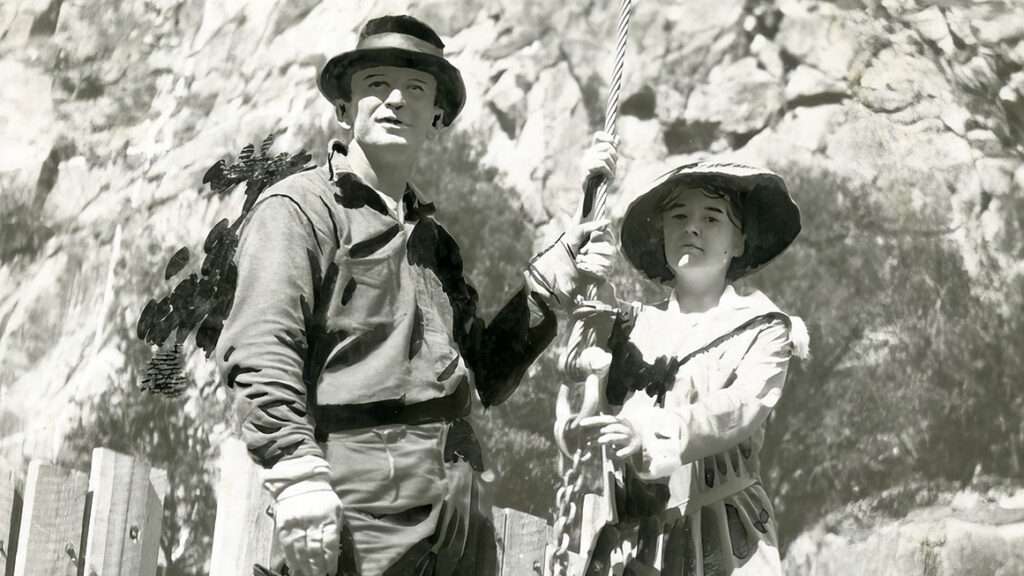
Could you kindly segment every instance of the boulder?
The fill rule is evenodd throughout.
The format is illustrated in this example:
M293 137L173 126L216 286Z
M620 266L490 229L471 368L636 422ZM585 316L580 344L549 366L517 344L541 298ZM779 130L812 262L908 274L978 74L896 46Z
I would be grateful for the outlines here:
M1004 158L981 158L975 164L982 190L990 195L1005 195L1010 194L1013 188L1014 174L1017 169L1024 165L1019 160Z
M970 142L971 146L984 155L999 155L1004 152L1002 143L997 135L991 130L983 128L976 128L968 131L966 135L967 142Z
M977 46L979 42L974 33L971 18L971 14L960 5L951 5L945 11L945 15L950 31L959 43L967 47L973 47Z
M16 2L8 2L0 3L0 42L9 46L24 46L32 36L38 35L41 29L47 29L52 33L58 14L52 13L49 9L52 4L56 4L59 12L59 3L53 3L49 0L23 0Z
M1012 74L1005 85L1000 89L998 94L1001 106L1005 110L1008 122L1012 125L1016 127L1019 132L1024 132L1024 71L1019 71Z
M832 9L829 4L787 3L782 7L784 15L776 39L784 51L797 61L814 67L835 79L846 79L849 75L856 56L863 48L864 41L871 36L870 27L854 14ZM815 11L808 10L808 6L815 6Z
M1006 55L1010 61L1019 66L1024 66L1024 40L1019 40L1012 49L1007 50Z
M492 110L502 129L510 139L515 139L526 120L527 99L524 91L525 79L514 71L502 71L500 77L490 88L485 96L488 107Z
M0 194L10 193L17 189L34 191L44 164L57 140L59 127L51 91L51 79L42 71L9 58L0 60L0 118L0 178Z
M994 88L998 87L1000 77L997 71L999 58L993 51L981 47L974 56L962 63L955 61L950 65L952 78L961 86L970 92L983 94Z
M508 181L521 195L527 208L539 201L548 215L543 221L554 215L572 213L578 200L580 182L579 158L591 139L591 130L579 85L565 80L570 77L567 64L563 63L541 72L528 94L526 120L517 139L508 146L489 146L484 161L501 168Z
M793 103L819 97L842 97L850 93L845 82L827 76L817 69L804 65L798 65L788 76L784 92L786 103Z
M901 47L890 47L881 51L862 75L856 92L861 102L870 109L889 113L901 110L923 101L937 99L941 101L949 101L954 98L948 82L942 73L930 60L908 53Z
M921 191L935 201L935 207L949 206L948 192L963 172L973 172L976 153L964 139L944 129L943 125L903 125L892 122L883 115L874 113L859 105L845 107L845 113L841 119L837 118L835 130L828 136L825 153L831 161L831 168L835 173L880 190L885 190L887 197L894 205L911 206L910 198Z
M781 48L775 43L759 33L752 41L750 47L751 53L757 58L760 65L762 67L775 77L782 78L785 69L781 54Z
M56 183L53 189L47 197L43 209L43 218L51 225L62 224L74 221L89 204L95 200L100 191L100 182L96 175L91 173L87 160L84 156L79 155L60 163Z
M946 104L943 108L939 116L940 120L951 130L959 136L966 136L968 123L971 119L970 113L961 106L954 104Z
M663 4L651 3L634 3L636 10L633 16L624 86L625 94L637 94L644 86L652 87L657 95L656 115L665 125L681 120L684 113L685 96L707 81L708 75L716 66L742 57L747 52L747 44L741 25L744 15L744 2L740 0L700 0L692 2ZM608 73L605 67L599 71L605 77Z
M777 79L766 71L758 67L756 59L748 57L730 64L723 64L713 69L706 84L699 85L690 96L684 117L688 124L700 123L717 124L722 131L735 134L751 134L761 130L782 107L783 99L781 87Z
M784 573L794 576L904 576L908 574L920 574L928 576L1008 576L1024 572L1024 510L1006 509L980 502L967 511L952 505L916 510L903 519L875 523L860 521L867 525L859 530L846 526L827 528L820 526L800 536L790 545L784 561Z
M453 2L449 0L420 0L410 2L409 7L410 13L423 20L434 24L439 35L443 36L451 36L470 26L476 18L478 13L482 10L482 6L478 4L470 4L459 2Z
M944 15L938 6L930 6L924 10L906 15L903 19L910 24L922 38L938 46L945 55L950 56L956 52L955 44Z
M1012 42L1024 38L1024 8L1019 3L1012 0L999 0L991 2L969 4L967 11L969 21L976 37L981 43L989 45Z
M821 152L825 150L830 135L836 128L836 119L842 117L843 106L836 104L809 107L799 107L786 114L780 122L770 130L772 137L768 145L774 152L773 156L777 155L780 162L795 147L814 152Z

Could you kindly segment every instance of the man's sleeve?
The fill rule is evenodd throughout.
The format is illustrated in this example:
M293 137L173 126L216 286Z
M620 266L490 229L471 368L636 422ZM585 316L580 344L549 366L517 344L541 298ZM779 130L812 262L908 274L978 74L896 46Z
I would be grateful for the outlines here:
M477 391L485 408L504 401L515 391L530 365L534 362L553 339L557 331L556 315L524 285L512 297L491 321L486 326L480 318L474 319L470 339L476 343L468 360L474 372Z
M486 327L479 320L473 329L477 331L471 339L476 345L471 363L476 375L476 386L484 406L500 404L512 394L529 367L556 336L557 320L553 308L566 309L571 303L571 295L576 292L580 279L573 251L561 236L547 248L532 258L524 272L524 284Z
M238 283L231 314L227 320L217 348L217 361L225 382L235 393L234 404L241 426L241 435L253 460L267 469L284 459L323 456L315 441L308 406L310 400L303 376L307 345L307 321L314 303L321 273L328 258L324 251L330 240L319 234L310 213L291 195L270 194L255 207L242 233L237 253Z

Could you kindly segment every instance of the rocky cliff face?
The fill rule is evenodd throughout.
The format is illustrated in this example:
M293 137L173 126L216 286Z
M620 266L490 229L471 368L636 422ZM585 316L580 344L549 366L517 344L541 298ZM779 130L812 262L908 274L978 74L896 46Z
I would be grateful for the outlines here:
M919 507L900 519L880 518L862 504L832 515L794 541L785 560L785 573L809 576L849 576L859 575L900 576L910 574L937 576L960 574L1007 576L1024 572L1024 553L1020 550L1024 537L1024 492L1012 494L1002 490L969 491L942 494L932 505Z
M334 130L333 113L314 88L315 73L325 57L352 46L362 22L381 13L410 12L436 25L467 82L470 103L453 128L484 144L483 164L496 167L502 184L514 189L539 238L569 216L578 195L578 158L603 118L617 10L617 2L566 3L504 0L342 2L306 0L130 0L97 4L83 0L21 0L0 6L0 257L0 429L8 449L45 458L59 451L64 426L75 414L72 402L108 385L124 364L124 343L115 327L130 325L149 293L167 246L197 245L216 219L237 213L237 198L227 201L202 195L201 174L213 161L284 127L276 149L293 151L305 146L322 162L322 146ZM939 214L946 225L935 232L956 238L973 272L1009 281L1024 273L1024 9L1014 0L925 2L914 0L691 0L674 3L635 1L620 122L622 191L611 202L615 214L656 175L683 161L711 155L755 161L779 169L828 173L866 191L897 223L912 222L916 212Z

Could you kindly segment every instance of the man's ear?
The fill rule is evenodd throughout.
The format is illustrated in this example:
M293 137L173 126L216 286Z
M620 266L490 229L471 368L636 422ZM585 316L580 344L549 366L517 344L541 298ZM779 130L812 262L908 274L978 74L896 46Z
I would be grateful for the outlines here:
M337 120L344 130L351 130L353 124L351 116L351 106L344 100L339 99L335 101L335 111Z
M429 140L434 140L441 134L445 127L443 123L444 115L440 108L435 108L434 114L430 126L425 137Z

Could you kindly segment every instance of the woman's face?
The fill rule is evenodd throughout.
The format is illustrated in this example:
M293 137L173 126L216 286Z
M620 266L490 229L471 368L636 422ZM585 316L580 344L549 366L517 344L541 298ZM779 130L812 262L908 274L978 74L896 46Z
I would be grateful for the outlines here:
M666 200L662 214L662 221L664 236L664 250L667 263L677 278L699 274L709 279L719 275L724 279L732 259L742 255L744 250L744 236L741 229L733 222L738 220L732 212L732 206L726 198L708 194L698 187L673 192Z

